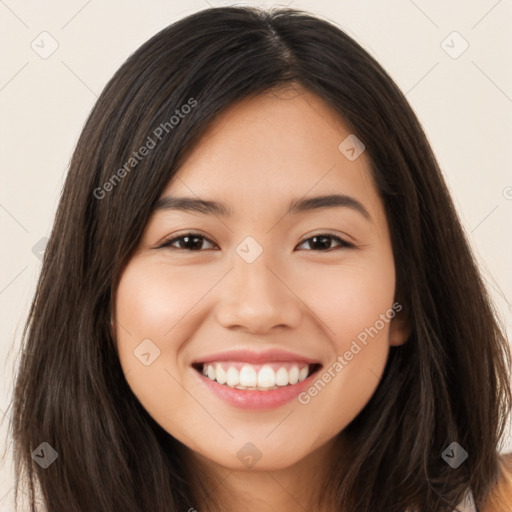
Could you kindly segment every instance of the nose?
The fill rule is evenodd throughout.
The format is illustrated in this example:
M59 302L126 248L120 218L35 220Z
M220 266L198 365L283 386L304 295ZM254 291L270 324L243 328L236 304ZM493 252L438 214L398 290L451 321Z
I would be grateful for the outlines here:
M234 267L226 278L227 280L223 289L223 294L217 306L217 320L224 328L235 329L256 334L264 334L278 328L295 328L300 322L304 304L293 289L293 283L288 282L284 273L274 269L269 266L264 252L257 260L249 264L241 258L234 262Z

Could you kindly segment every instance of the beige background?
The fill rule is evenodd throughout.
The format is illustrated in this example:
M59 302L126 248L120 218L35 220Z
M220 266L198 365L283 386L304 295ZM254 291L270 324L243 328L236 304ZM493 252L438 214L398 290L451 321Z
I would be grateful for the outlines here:
M104 85L131 52L159 30L182 17L208 7L235 3L218 0L176 1L130 1L68 0L40 2L25 0L0 0L0 45L3 59L0 74L1 143L0 234L3 246L0 279L0 361L0 418L4 416L12 389L12 373L17 361L20 336L40 269L40 255L50 231L69 160L84 121ZM502 320L511 340L512 326L512 241L510 226L512 222L512 66L509 59L512 52L512 1L416 0L293 0L280 4L302 8L335 22L369 51L383 65L404 92L423 125L442 168ZM8 449L0 470L0 511L11 510L12 479ZM2 424L2 452L6 442L7 414ZM512 437L509 433L505 442L507 451L512 450ZM268 7L277 2L245 2Z

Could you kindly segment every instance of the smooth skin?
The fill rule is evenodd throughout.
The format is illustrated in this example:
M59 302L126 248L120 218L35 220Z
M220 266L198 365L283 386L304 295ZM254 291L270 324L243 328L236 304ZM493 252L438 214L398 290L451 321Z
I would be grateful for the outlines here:
M224 510L296 511L299 506L312 511L329 459L334 438L357 416L375 392L387 361L390 346L405 343L411 331L398 314L305 406L295 399L275 409L260 411L243 410L222 401L204 386L191 363L207 355L236 348L262 351L276 347L321 361L325 370L347 351L359 334L372 325L395 303L395 268L388 226L382 202L370 174L370 164L366 151L352 162L337 147L352 131L321 98L296 85L248 97L223 112L187 157L161 196L184 196L221 202L234 213L230 217L194 211L158 210L151 216L139 245L122 274L116 294L114 331L121 363L131 389L149 414L169 433L187 446L194 460L210 469L222 483L214 491ZM332 207L285 215L291 200L329 194L346 194L358 200L369 213L369 219L351 207ZM144 339L151 339L161 354L147 367L133 353ZM248 237L255 239L264 252L249 264L235 250ZM248 441L257 447L263 457L248 469L236 455ZM209 238L193 241L175 240L171 246L158 248L162 243L191 232ZM323 243L310 238L325 234L339 237L355 247L347 247L330 237ZM199 510L208 510L208 502L190 505Z

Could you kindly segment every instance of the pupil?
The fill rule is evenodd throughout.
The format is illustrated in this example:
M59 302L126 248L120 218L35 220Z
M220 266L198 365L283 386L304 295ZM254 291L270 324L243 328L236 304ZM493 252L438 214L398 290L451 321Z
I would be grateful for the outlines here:
M313 242L314 243L319 240L323 240L323 243L318 244L323 248L327 248L327 250L330 246L330 238L325 236L316 236L312 238Z
M187 236L183 238L183 240L184 244L188 247L196 248L200 248L201 246L201 241L200 237L196 236L190 237L191 236ZM195 240L196 243L190 243L190 240ZM200 241L199 242L199 243L196 242Z

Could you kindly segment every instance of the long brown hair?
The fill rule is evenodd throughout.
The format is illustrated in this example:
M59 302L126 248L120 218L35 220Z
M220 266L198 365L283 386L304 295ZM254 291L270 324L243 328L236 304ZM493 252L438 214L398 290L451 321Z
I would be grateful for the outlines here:
M364 512L387 511L451 512L470 487L477 503L484 503L499 475L499 445L511 406L510 351L437 163L420 124L402 93L384 70L360 45L331 23L299 10L227 7L203 10L173 23L146 42L119 69L103 91L89 117L74 152L44 259L35 296L23 334L23 350L13 396L12 431L18 487L24 475L32 485L38 481L49 512L126 511L178 512L190 509L196 501L184 446L151 419L132 392L124 376L109 327L119 275L137 245L154 204L182 160L219 113L239 99L294 81L324 99L364 143L390 226L397 276L397 298L406 312L413 330L407 343L391 349L384 375L369 403L344 431L348 444L329 473L324 496L331 510ZM453 470L440 455L454 441L470 455L461 466ZM30 456L45 441L58 452L58 459L44 470ZM176 110L197 102L174 126L169 121ZM133 157L150 137L156 144L142 159ZM166 125L158 141L154 130Z

